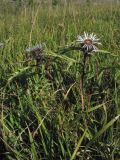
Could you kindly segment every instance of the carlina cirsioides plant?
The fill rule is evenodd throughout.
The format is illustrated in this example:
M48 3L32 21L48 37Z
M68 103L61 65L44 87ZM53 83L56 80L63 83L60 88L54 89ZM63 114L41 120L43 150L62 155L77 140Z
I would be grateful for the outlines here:
M85 32L84 33L82 36L78 36L77 41L79 44L81 48L80 50L83 52L83 60L82 71L80 81L81 100L82 106L82 110L84 111L85 104L84 99L84 80L85 76L86 72L85 74L86 63L88 56L89 56L93 53L97 52L98 50L97 46L102 44L99 42L99 40L96 35L92 33L93 34L89 34Z

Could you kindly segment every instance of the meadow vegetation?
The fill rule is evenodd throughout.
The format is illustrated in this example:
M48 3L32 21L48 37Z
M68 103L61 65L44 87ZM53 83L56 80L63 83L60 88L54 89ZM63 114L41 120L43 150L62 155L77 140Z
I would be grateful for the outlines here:
M100 4L98 5L89 3L87 4L75 4L72 2L67 5L57 4L57 0L55 5L35 4L28 4L24 5L2 2L0 8L0 40L4 45L0 50L0 160L76 160L119 160L120 158L120 72L120 6L113 4ZM83 34L85 31L89 33L94 33L99 37L102 44L99 49L109 51L96 53L89 57L86 64L84 86L84 97L85 107L83 112L81 101L80 81L83 59L83 54L78 50L71 50L65 52L66 48L76 43L77 36ZM26 53L25 49L38 44L43 44L43 52L39 60L36 61L36 57L32 57Z

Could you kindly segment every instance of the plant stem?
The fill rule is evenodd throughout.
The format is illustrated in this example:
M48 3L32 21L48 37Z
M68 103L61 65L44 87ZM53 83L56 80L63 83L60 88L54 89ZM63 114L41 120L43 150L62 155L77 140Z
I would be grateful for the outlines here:
M83 112L85 107L84 96L84 83L85 71L86 65L87 55L88 54L84 53L83 64L82 69L82 73L80 81L80 86L81 100L82 106L82 110Z

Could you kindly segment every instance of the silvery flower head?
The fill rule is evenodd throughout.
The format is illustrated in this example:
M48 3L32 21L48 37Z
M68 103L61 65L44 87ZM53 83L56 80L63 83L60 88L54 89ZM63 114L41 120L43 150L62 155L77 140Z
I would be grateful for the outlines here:
M24 51L26 51L26 53L31 53L32 57L35 59L41 59L42 53L43 55L43 46L40 44L37 45L30 48L28 48Z
M39 52L43 50L42 45L40 44L37 45L30 48L27 48L26 51L28 53L39 51Z
M97 48L97 46L101 44L99 41L99 40L96 36L96 35L92 33L93 34L89 34L87 33L85 31L83 36L78 36L77 43L78 41L81 45L81 48L84 53L89 54L93 51L99 50Z

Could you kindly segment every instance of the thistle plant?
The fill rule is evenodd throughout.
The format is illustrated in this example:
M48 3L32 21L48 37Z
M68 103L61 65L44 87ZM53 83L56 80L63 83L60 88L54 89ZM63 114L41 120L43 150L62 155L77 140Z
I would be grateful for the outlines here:
M82 70L80 82L81 99L82 105L82 109L84 112L84 104L85 106L84 101L84 85L85 73L86 75L85 71L86 67L86 63L88 56L90 56L93 52L97 52L98 48L96 47L101 44L99 41L99 40L96 35L95 36L92 32L92 34L89 34L87 33L85 31L83 36L78 36L77 41L79 44L81 48L81 50L83 53L83 59Z

